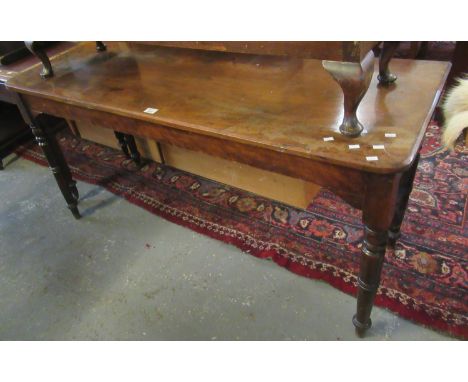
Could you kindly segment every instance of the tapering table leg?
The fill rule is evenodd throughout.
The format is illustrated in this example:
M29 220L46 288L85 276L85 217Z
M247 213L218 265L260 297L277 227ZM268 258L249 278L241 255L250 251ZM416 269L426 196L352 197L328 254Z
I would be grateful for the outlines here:
M402 175L400 182L397 199L397 203L395 212L388 234L389 239L388 242L389 245L394 246L401 235L400 232L401 225L403 221L406 210L411 192L413 187L414 180L418 165L420 157L419 153L415 159L410 168L404 173Z
M137 165L141 165L141 156L136 145L136 144L135 140L133 136L129 134L124 134L124 136L125 142L128 147L129 152L132 159Z
M391 73L389 68L389 64L399 43L398 41L385 41L382 48L379 59L379 73L378 77L379 83L384 85L392 83L396 81L397 77L395 74Z
M72 177L71 172L68 166L58 143L53 134L49 133L41 116L34 118L23 101L21 96L17 95L17 105L25 121L30 127L37 142L44 154L61 192L69 208L76 219L80 219L80 214L77 207L79 196L76 184Z
M46 53L42 48L40 45L40 42L36 41L25 41L26 46L35 56L39 58L43 65L43 66L42 70L40 74L42 78L48 78L53 76L53 70L49 59Z
M371 81L374 69L374 55L372 51L369 51L365 58L360 63L350 62L328 61L322 61L323 66L332 76L342 89L344 97L344 114L342 122L339 129L343 135L354 137L359 136L363 129L363 125L359 121L356 114L358 107L368 88Z
M365 225L365 233L358 280L357 311L353 318L353 323L356 328L356 332L359 336L363 336L366 330L371 327L371 321L370 317L374 301L380 282L381 273L384 260L388 235L388 231L394 215L400 175L391 175L393 176L377 175L370 175L367 184L367 189L364 201L363 210L363 221Z
M130 158L130 156L127 144L125 140L125 134L117 131L114 131L114 134L118 141L120 147L122 151L127 158Z

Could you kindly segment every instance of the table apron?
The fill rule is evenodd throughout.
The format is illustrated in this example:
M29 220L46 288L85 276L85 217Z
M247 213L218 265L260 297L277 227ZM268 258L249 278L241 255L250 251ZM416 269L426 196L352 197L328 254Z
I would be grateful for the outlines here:
M30 95L21 95L24 101L30 110L49 114L71 120L87 121L98 126L144 138L152 139L184 148L243 163L262 169L312 182L318 185L332 190L352 205L360 208L362 197L364 193L367 173L359 170L297 156L282 152L235 141L228 141L224 139L204 134L199 134L148 122L98 110L67 104L44 98Z

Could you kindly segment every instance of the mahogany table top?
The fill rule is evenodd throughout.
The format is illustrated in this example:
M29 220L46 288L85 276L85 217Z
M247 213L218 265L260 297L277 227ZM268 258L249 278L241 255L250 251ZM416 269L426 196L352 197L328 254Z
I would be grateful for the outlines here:
M55 76L45 80L39 76L39 66L29 68L7 81L7 88L18 92L88 109L92 109L154 123L155 130L160 125L193 133L221 138L228 144L232 141L255 147L261 147L291 155L376 173L395 173L408 167L416 155L426 126L433 112L450 66L447 62L401 60L392 60L392 71L399 76L397 83L389 88L377 87L376 73L359 109L358 116L366 129L360 137L350 138L341 135L337 129L342 119L343 102L341 89L323 68L320 60L264 55L255 55L150 46L138 44L110 43L106 52L96 52L94 43L82 43L52 59ZM144 113L147 108L159 109L155 114ZM366 157L378 157L371 161ZM360 145L350 149L349 145Z

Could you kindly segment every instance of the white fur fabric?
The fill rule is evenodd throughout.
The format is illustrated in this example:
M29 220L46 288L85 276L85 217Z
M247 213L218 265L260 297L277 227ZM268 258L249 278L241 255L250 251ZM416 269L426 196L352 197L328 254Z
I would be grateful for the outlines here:
M443 136L443 142L446 147L453 148L455 142L465 128L468 128L468 78L457 79L457 85L450 89L445 98L443 109L445 120L445 130Z

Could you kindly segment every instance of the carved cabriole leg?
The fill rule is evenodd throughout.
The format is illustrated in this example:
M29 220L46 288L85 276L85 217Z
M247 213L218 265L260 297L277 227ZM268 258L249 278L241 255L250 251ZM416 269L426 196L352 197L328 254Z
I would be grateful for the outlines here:
M404 173L402 175L400 182L397 199L397 203L395 213L388 234L389 238L388 243L389 245L394 246L399 238L400 236L400 230L409 199L409 197L413 187L414 180L418 165L420 157L418 153L410 168Z
M391 73L389 69L389 64L397 47L398 47L399 43L398 41L387 41L383 43L383 47L380 54L379 61L379 72L378 79L380 84L385 85L395 82L397 78L397 76Z
M322 61L323 66L333 77L342 89L344 97L344 114L342 123L340 126L340 132L347 136L354 137L359 136L363 129L362 125L358 120L356 113L359 105L368 88L373 75L374 65L374 56L371 50L360 63L329 61Z
M79 195L77 190L76 183L73 179L69 168L61 150L54 136L48 133L42 120L41 116L33 119L31 114L22 100L21 96L17 95L18 99L17 104L25 122L29 125L38 144L44 153L50 168L63 195L71 212L76 219L80 219L80 214L77 207Z
M40 74L42 78L48 78L53 76L53 70L49 59L47 55L40 45L39 42L35 41L25 41L25 44L28 49L36 56L40 59L43 65L43 68Z
M365 227L365 232L359 272L358 283L357 311L353 319L357 334L361 337L367 329L371 327L371 321L370 316L375 296L380 283L381 272L384 259L387 241L387 233L393 218L395 209L397 195L400 178L400 174L388 176L374 174L376 175L369 175L366 185L366 190L363 207L363 220Z
M105 51L106 51L107 47L106 46L103 42L99 41L96 41L96 50L100 52Z

